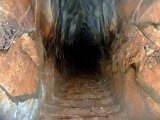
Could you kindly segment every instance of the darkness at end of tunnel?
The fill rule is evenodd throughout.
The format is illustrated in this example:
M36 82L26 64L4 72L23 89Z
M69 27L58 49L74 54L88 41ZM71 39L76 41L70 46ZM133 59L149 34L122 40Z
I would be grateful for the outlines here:
M53 39L52 38L51 43L48 43L46 49L48 49L48 54L53 56L54 62L57 69L62 73L63 71L76 72L89 72L93 73L96 72L100 72L99 63L101 58L104 58L109 59L110 48L112 40L110 38L110 33L109 29L111 21L112 16L113 18L113 13L114 13L111 8L115 6L111 6L109 1L105 0L106 1L101 1L97 2L93 1L79 1L75 2L73 1L69 1L65 3L63 3L63 1L56 2L58 3L56 7L57 8L56 16L57 22L55 30L55 35ZM100 9L98 8L104 7L104 9ZM49 44L49 49L48 47Z
M64 70L65 71L71 75L91 74L95 74L93 73L99 74L100 72L100 62L101 58L109 59L109 53L110 49L103 39L98 41L94 38L94 34L91 32L91 28L88 27L87 24L80 24L75 31L73 37L72 35L72 40L68 39L64 39L63 42L65 42L61 44L61 42L57 42L57 44L51 44L51 45L53 48L49 54L51 54L54 56L55 62L56 68L63 74ZM69 44L68 41L73 41L72 44ZM58 52L56 54L56 49L54 48L58 48ZM105 51L105 55L103 54Z
M78 26L75 32L74 37L73 44L70 45L66 44L64 46L64 57L66 58L66 62L71 71L71 74L79 74L83 73L83 74L99 72L99 64L100 54L100 50L98 45L93 44L94 38L93 40L93 36L90 30L87 26L88 25L83 25L79 27Z

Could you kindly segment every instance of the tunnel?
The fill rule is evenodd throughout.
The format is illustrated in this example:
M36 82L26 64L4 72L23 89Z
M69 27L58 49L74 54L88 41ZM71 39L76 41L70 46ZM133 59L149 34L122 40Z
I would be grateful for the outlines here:
M97 119L108 119L107 108L113 114L120 111L119 105L121 104L120 99L112 95L112 88L109 84L109 77L104 75L103 67L104 68L110 64L111 58L111 46L116 36L116 30L118 30L118 26L114 26L114 23L111 22L112 19L116 19L116 14L114 10L115 4L111 4L111 1L106 0L96 1L89 0L87 1L78 1L72 0L70 1L62 1L56 2L55 6L56 10L55 9L56 18L57 23L55 27L55 33L49 44L46 45L46 51L51 61L51 65L55 67L51 68L56 71L55 80L49 83L48 82L48 86L46 96L48 102L47 104L53 103L56 107L55 109L51 106L47 109L53 109L54 112L52 113L55 118L64 119L62 118L74 119L74 115L80 116L80 118L85 119ZM45 114L48 112L42 110L43 117L45 118ZM119 115L122 119L126 119L124 114ZM115 97L115 104L112 104L114 97ZM51 99L51 93L54 96ZM43 105L42 109L47 106ZM47 61L47 57L45 63L48 64ZM63 113L63 116L59 115ZM108 116L115 117L110 115ZM56 11L57 9L60 11Z
M50 41L54 41L45 48L52 48L47 53L52 54L53 58L58 69L62 71L66 66L69 71L72 74L80 73L85 74L90 73L100 73L100 61L102 58L109 59L109 55L112 41L113 41L115 34L113 31L109 31L109 30L111 19L115 14L113 9L114 5L109 4L109 1L74 1L68 1L64 2L63 1L59 2L55 2L55 6L59 5L59 9L63 8L63 10L58 11L60 12L55 11L55 15L56 13L58 17L57 19L56 34L54 38ZM103 6L103 9L99 8Z
M138 51L142 51L136 45L145 43L143 38L138 37L146 33L141 29L145 29L145 25L137 22L141 13L135 13L139 10L139 6L134 9L127 9L127 5L131 8L131 2L126 5L124 8L117 5L122 5L127 1L122 1L102 0L98 1L94 0L82 0L78 1L74 0L69 1L55 1L55 18L57 22L55 28L55 32L54 37L49 41L51 41L46 48L50 48L47 52L51 58L55 70L57 74L53 77L57 79L52 84L48 85L46 104L57 106L55 108L44 106L42 108L50 109L45 111L42 110L42 116L47 118L46 114L49 113L51 114L49 118L66 119L82 119L90 120L94 119L101 120L146 120L150 120L154 116L159 117L150 112L149 107L143 95L139 90L141 86L145 86L140 77L137 71L140 69L138 60L143 56L138 56ZM137 4L147 6L147 3L145 4L140 0ZM51 90L54 97L50 98ZM143 41L143 42L139 44L136 40ZM134 81L136 80L139 82L140 86ZM48 111L52 108L52 112ZM147 8L144 7L142 11Z
M0 120L159 120L160 118L160 40L160 12L157 11L160 9L160 0L67 0L1 0L0 3Z
M82 74L94 72L98 72L99 62L98 64L100 57L100 49L98 45L94 45L92 42L93 40L93 36L90 30L87 25L80 25L80 28L79 25L75 31L73 43L70 45L65 44L64 47L64 56L66 59L67 64L70 69L71 67L71 71L74 75L74 73L79 73L81 72Z

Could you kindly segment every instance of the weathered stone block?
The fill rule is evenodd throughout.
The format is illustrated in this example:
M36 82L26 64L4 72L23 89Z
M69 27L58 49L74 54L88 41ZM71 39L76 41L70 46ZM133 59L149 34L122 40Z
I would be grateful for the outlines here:
M27 35L23 35L22 37L18 38L7 52L1 52L0 55L0 79L0 84L9 94L13 96L17 96L27 94L32 94L37 90L39 75L38 77L39 71L39 66L42 65L42 56L39 55L39 51L40 53L41 51L43 55L43 49L41 44L40 48L41 50L40 51L36 48L36 46L35 42L32 38ZM41 40L37 40L41 43L42 44L42 41Z

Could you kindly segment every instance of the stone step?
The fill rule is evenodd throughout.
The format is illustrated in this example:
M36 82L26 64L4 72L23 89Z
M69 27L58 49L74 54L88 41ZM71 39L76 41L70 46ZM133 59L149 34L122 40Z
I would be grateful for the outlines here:
M48 102L43 104L40 116L41 116L40 120L125 120L122 113L120 113L120 106L114 104L114 101L111 92L107 87L105 81L100 81L95 79L85 78L73 78L67 81L69 82L63 87L62 86L61 93L56 99L56 96L53 100L47 101Z
M95 94L86 93L82 94L68 94L62 95L62 99L72 99L77 100L75 99L80 100L94 99L105 99L105 97L107 101L108 96L109 98L111 94L109 93L111 92L107 93L107 92L104 94L99 93Z
M118 112L120 113L112 114L109 115L107 120L128 120L128 118L125 112Z
M93 89L91 90L96 89L105 89L105 87L97 85L92 86L94 87L90 86L71 86L64 88L66 89L75 90L76 89L83 90L87 89L85 90Z
M69 82L67 83L72 84L76 84L74 83L78 84L82 84L80 83L85 84L83 83L89 84L91 84L94 83L92 84L100 82L99 80L92 79L94 80L88 79L82 79L84 80L80 79L79 80L75 79L77 80L69 80Z
M101 107L106 106L113 105L113 100L111 97L109 98L106 100L107 99L95 100L67 100L61 99L53 100L53 101L47 104L54 105L55 105L63 107L74 107L72 108L79 107L83 107L81 108L86 107Z
M80 95L84 94L88 94L92 95L93 93L93 95L98 94L104 94L102 95L108 94L106 95L111 94L111 91L99 90L101 91L97 90L99 91L95 90L70 90L68 91L64 91L63 94L72 94L72 95L76 94Z
M78 117L74 116L76 117L71 116L73 117L61 118L54 118L54 119L50 116L41 116L40 120L109 120L108 117L80 117L76 116ZM118 119L117 118L117 120L118 120Z
M45 105L44 107L43 105L43 113L42 111L41 116L46 115L44 116L48 116L54 119L54 118L58 118L60 119L64 118L79 117L108 117L110 114L117 113L120 111L120 106L117 106L113 105L115 106L102 107L98 107L82 108L75 108L65 107L67 108L54 106L49 105Z
M95 80L89 80L91 79L85 80L86 79L82 80L70 80L66 82L69 84L78 84L76 85L81 84L97 84L104 83L104 81L97 80L93 79Z
M90 89L88 88L93 89L102 89L107 87L100 85L95 85L97 84L93 85L85 84L83 85L68 85L67 84L66 89L70 89L68 88L73 89L79 89L77 88L82 89Z
M69 116L65 118L56 118L52 119L54 118L51 116L40 116L43 118L40 118L40 120L128 120L127 116L122 113L118 114L120 113L116 114L111 114L106 117L85 117L71 116L69 118Z
M84 88L63 88L62 87L61 92L67 92L65 93L73 92L77 92L81 93L86 92L99 92L100 93L106 91L110 91L104 88L100 88L100 87L96 89L94 88L82 87Z
M86 85L95 85L102 84L102 82L97 80L91 80L85 81L87 80L84 80L80 81L69 81L65 84L68 85L75 85L77 86L81 85L80 86L88 84Z

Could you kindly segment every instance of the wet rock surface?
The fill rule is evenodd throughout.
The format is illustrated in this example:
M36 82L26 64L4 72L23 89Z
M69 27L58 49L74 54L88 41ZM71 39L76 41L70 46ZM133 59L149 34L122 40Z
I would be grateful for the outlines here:
M117 94L122 95L124 95L123 98L119 97L119 99L123 99L121 103L127 109L129 117L129 119L159 119L160 115L158 111L159 105L159 50L159 31L157 28L158 25L154 24L139 24L135 25L129 25L129 26L124 28L124 29L121 33L119 39L113 43L112 60L112 65L113 77L114 75L115 77L118 72L120 76L118 79L114 77L113 78L116 82L121 81L121 82L120 86L117 86L113 83L110 84L117 89L118 88L122 91ZM137 111L141 109L141 113ZM149 116L145 118L144 116L147 116L148 114ZM132 116L135 112L136 115ZM132 73L130 71L136 71ZM150 111L145 111L148 110Z
M36 45L40 44L39 43L35 45L35 43L32 39L32 38L27 35L23 35L22 37L17 39L13 44L7 53L3 52L0 53L0 67L1 65L0 74L0 78L1 80L0 85L4 88L13 96L17 96L27 94L33 94L36 90L37 89L39 76L38 75L39 70L38 67L43 64L39 61L43 58L39 58L38 52L41 52L41 54L43 50L39 51L36 49ZM42 46L43 45L39 46L42 47Z
M11 15L11 12L10 14L8 13L6 14L4 10L0 10L0 17L1 15L0 20L0 37L1 35L0 40L0 49L3 50L7 50L10 46L13 41L18 35L19 33L20 35L20 27L18 23L17 22L16 18L13 18L15 17Z
M72 119L121 120L160 120L160 114L160 40L160 12L158 12L160 8L160 0L105 0L99 1L89 0L85 1L59 0L38 0L1 0L0 3L0 119L5 120L27 120L41 119L52 120L62 118ZM95 78L92 80L93 75L86 80L86 78L74 78L68 79L69 69L64 62L64 45L69 45L74 43L79 38L81 34L85 35L85 40L88 40L90 44L96 44L101 52L101 56L100 63L102 75L107 81L103 84ZM56 55L59 67L65 68L61 72L57 70L54 59ZM106 83L109 90L107 90L103 87ZM118 108L118 115L114 110ZM55 96L59 96L59 99L55 99ZM38 111L40 105L42 110ZM42 101L39 100L42 96ZM41 118L36 117L41 115ZM119 107L113 107L117 105ZM52 55L48 57L51 53Z
M51 99L53 100L49 102L47 102L42 105L40 118L41 120L46 119L44 120L72 119L81 120L79 119L88 120L96 119L99 120L113 120L111 119L117 120L121 120L125 119L126 115L126 114L121 112L120 110L120 106L114 104L114 101L112 97L111 93L109 89L107 89L105 81L99 80L100 78L99 76L93 75L81 75L83 76L73 77L69 78L68 83L64 84L64 88L61 86L63 89L59 92L62 92L58 95Z
M0 97L0 113L1 111L0 118L3 120L17 120L34 119L38 113L39 99L41 88L42 73L43 57L43 52L42 39L40 35L36 33L31 33L29 34L24 34L20 37L15 40L10 48L7 52L3 51L0 51L0 83Z

